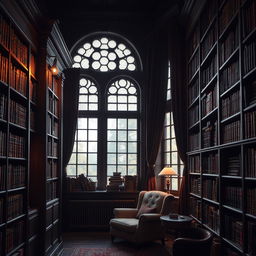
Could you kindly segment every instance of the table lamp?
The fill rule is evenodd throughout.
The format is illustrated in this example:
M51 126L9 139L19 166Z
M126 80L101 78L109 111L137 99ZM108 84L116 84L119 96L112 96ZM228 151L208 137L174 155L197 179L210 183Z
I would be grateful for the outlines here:
M170 177L173 175L177 175L177 173L173 168L169 167L164 167L158 175L161 176L165 176L167 191L167 193L170 193Z

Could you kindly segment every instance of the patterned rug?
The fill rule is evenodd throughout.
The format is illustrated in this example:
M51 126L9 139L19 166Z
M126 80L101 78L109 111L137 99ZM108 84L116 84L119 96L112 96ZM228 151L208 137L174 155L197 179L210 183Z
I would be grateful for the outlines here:
M117 247L113 248L76 248L71 255L72 256L146 256L153 255L151 251L144 248L138 248L120 247ZM164 250L165 251L159 255L170 255Z

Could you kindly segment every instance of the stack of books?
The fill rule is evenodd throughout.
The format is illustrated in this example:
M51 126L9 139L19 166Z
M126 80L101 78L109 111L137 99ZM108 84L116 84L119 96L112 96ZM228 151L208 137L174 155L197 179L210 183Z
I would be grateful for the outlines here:
M120 190L120 189L123 185L123 178L121 178L121 173L119 172L115 172L112 174L114 175L109 178L109 185L107 185L107 191L116 191Z

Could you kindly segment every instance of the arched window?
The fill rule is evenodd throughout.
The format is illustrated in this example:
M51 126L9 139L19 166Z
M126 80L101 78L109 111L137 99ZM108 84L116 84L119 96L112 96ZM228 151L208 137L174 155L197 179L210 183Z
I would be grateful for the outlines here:
M81 69L81 76L79 84L79 93L78 120L73 152L67 168L67 175L75 177L82 174L94 181L96 180L98 189L105 189L109 182L109 178L115 173L121 173L122 177L126 175L137 175L140 164L140 128L141 106L140 101L141 89L137 80L138 74L142 69L140 58L134 46L127 40L117 34L109 33L98 33L90 34L75 44L72 50L73 60L73 67Z

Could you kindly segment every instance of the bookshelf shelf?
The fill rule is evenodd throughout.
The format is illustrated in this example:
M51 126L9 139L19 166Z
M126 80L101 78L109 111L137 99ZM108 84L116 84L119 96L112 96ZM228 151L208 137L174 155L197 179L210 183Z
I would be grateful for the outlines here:
M199 72L199 67L191 78L188 84L190 84L194 81L197 76Z
M219 70L223 70L236 56L237 58L237 56L239 52L239 47L237 47L233 52L225 61L220 67Z
M197 36L200 43L199 50L199 70L191 69L187 77L188 99L187 106L188 120L192 120L195 115L194 107L198 105L199 119L195 120L200 123L192 130L190 123L187 127L188 137L188 150L187 154L188 160L190 212L194 220L220 238L223 243L223 255L231 255L226 253L226 247L242 256L247 255L250 245L256 238L256 216L252 215L254 207L251 198L256 188L256 164L255 160L256 144L255 120L256 104L256 70L255 55L256 21L255 14L256 0L248 0L241 4L239 0L211 1L207 0L197 20L191 17L194 25L188 32L187 39L188 49L191 48L191 36L195 31L199 31ZM256 251L256 245L251 245L253 250ZM213 94L216 98L213 102ZM194 78L192 83L190 77Z
M12 219L7 221L7 224L10 224L19 220L25 217L27 215L23 214L21 215L20 215Z
M188 62L189 64L199 49L199 42L196 48L195 48Z

